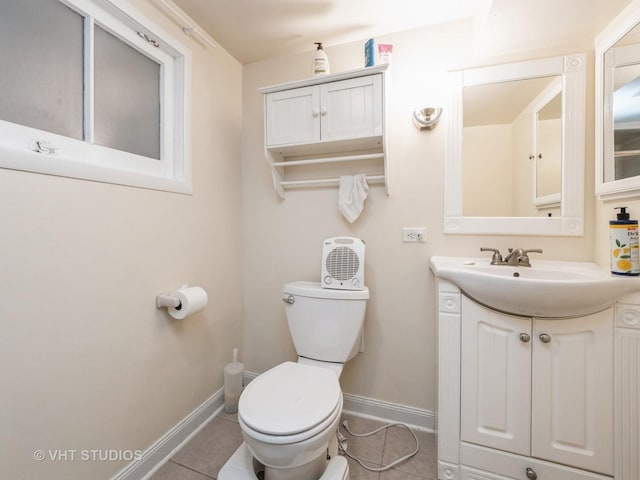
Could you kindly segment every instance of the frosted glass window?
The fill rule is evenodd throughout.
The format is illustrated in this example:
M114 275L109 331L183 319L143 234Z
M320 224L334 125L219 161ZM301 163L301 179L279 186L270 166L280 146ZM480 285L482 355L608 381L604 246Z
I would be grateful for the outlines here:
M0 0L0 119L77 139L83 139L83 17L57 0Z
M191 163L188 140L190 134L184 118L189 109L191 58L190 50L134 8L133 2L125 0L0 0L0 167L191 194Z
M94 143L160 160L160 65L100 27L95 25L95 58L94 62L95 74L95 96Z

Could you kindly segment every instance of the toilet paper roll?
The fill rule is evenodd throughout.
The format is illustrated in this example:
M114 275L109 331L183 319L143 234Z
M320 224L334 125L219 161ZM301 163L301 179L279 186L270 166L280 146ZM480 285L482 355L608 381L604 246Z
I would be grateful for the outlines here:
M168 311L171 316L176 319L183 319L189 315L191 315L200 311L205 307L208 301L208 297L206 291L200 287L184 287L170 294L170 296L180 299L180 305L177 307L172 307L168 308Z

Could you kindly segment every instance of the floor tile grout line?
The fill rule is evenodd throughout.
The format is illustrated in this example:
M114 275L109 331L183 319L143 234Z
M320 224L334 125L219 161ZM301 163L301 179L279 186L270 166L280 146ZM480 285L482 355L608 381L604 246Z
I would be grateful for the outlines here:
M236 419L231 418L225 415L225 416L218 415L216 418L230 422L230 423L239 424L239 423L236 416Z
M192 467L183 464L177 461L171 459L170 462L171 462L182 467L191 471L197 473L213 480L216 480L216 478L211 476Z
M409 476L414 477L418 480L429 480L431 476L424 476L413 471L406 470L402 468L405 463L410 461L416 457L412 457L401 463L391 468L390 470L396 471ZM385 459L384 454L387 448L387 441L389 437L388 434L385 438L383 449L383 465ZM414 429L409 427L409 429L415 436L419 435L418 431ZM419 451L425 447L418 441ZM390 463L396 460L394 459L388 459ZM389 429L387 429L385 433L388 433Z

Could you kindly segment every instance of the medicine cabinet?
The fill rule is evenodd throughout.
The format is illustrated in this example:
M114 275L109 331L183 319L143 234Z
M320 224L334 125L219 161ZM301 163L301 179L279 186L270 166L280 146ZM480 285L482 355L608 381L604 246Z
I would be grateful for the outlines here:
M285 198L285 189L338 185L340 175L363 173L367 174L367 182L384 184L387 195L389 187L386 161L385 132L385 102L388 83L386 76L387 64L268 87L258 89L264 95L265 155L271 167L274 187L281 198Z
M640 86L640 4L635 0L618 15L596 39L596 192L601 199L626 197L640 195L640 104L637 93Z
M532 108L531 127L532 146L529 158L532 162L532 205L538 210L561 207L562 170L562 86L560 77L556 77L536 100Z

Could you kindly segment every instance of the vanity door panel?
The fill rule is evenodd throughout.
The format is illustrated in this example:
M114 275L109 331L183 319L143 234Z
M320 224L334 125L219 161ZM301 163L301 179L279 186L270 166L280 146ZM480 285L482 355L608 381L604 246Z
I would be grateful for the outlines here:
M606 474L613 474L613 314L611 309L584 317L558 320L534 319L533 339L532 437L531 456Z
M530 449L531 375L531 319L503 314L484 307L463 296L462 305L463 318L462 327L461 390L461 440L528 456Z

